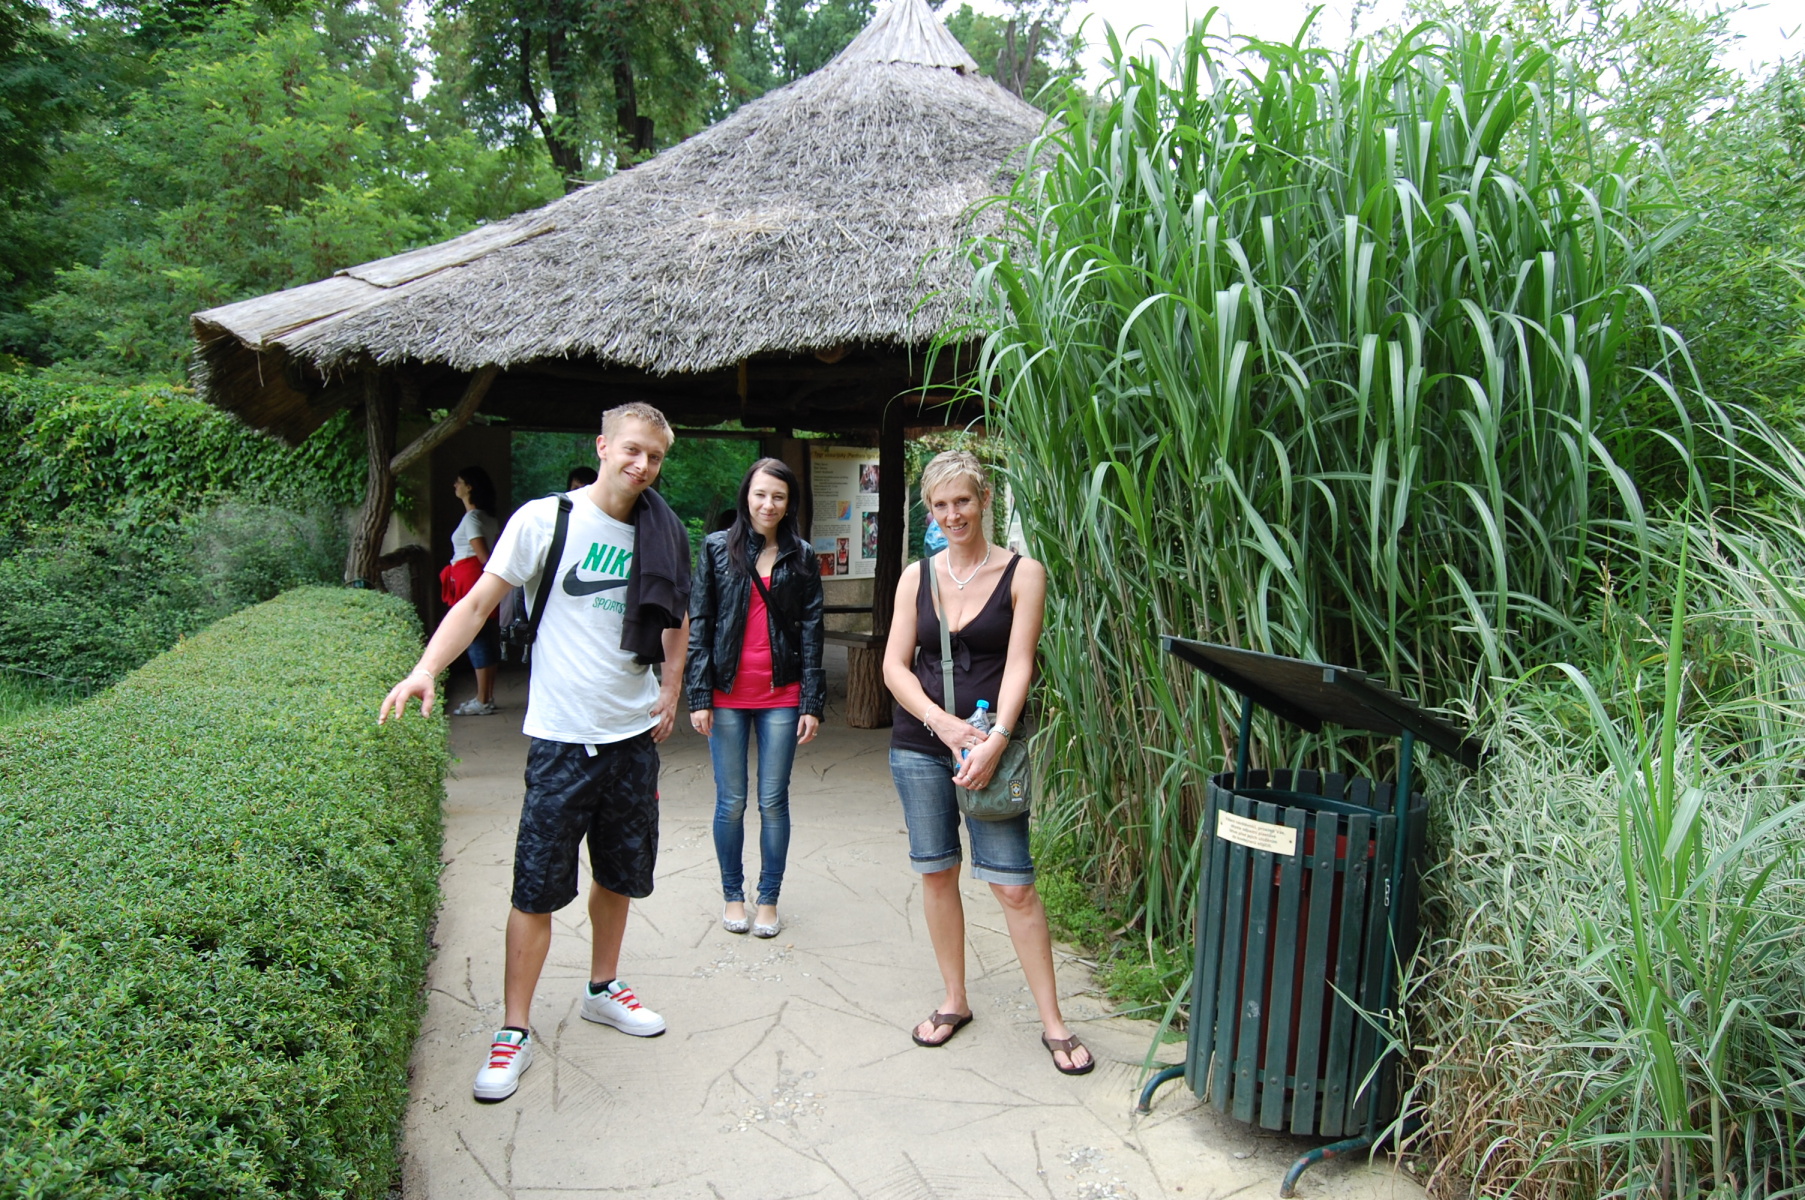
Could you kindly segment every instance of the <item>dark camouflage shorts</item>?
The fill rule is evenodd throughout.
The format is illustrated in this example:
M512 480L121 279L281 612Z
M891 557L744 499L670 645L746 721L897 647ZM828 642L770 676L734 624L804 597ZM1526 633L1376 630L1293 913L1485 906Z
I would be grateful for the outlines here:
M516 843L512 907L526 913L550 913L562 908L578 896L578 847L587 838L592 875L600 887L637 899L652 893L658 838L658 779L660 759L650 731L620 742L598 746L592 757L585 746L532 738L525 775L526 790Z

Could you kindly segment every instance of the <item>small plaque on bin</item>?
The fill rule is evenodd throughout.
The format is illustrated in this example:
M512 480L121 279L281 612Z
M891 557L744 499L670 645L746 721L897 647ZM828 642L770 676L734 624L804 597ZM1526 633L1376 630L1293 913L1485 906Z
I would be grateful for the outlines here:
M1271 824L1240 816L1228 811L1219 811L1216 835L1220 839L1257 850L1287 856L1296 855L1298 830L1287 826Z

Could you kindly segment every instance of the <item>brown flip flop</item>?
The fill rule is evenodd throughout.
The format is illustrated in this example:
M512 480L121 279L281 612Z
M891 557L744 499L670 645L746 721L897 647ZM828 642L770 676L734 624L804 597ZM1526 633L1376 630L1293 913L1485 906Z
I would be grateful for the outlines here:
M919 1046L926 1048L934 1048L943 1046L953 1038L959 1030L972 1021L972 1014L963 1015L935 1012L927 1019L937 1028L951 1026L951 1031L946 1036L934 1041L925 1040L918 1033L911 1031L912 1040Z
M1065 1052L1069 1059L1075 1049L1085 1048L1089 1056L1082 1066L1061 1066L1057 1057L1053 1057L1054 1067L1062 1074L1076 1076L1090 1073L1096 1064L1095 1058L1075 1035L1064 1039L1050 1039L1043 1032L1041 1040L1051 1056L1055 1056L1056 1052Z

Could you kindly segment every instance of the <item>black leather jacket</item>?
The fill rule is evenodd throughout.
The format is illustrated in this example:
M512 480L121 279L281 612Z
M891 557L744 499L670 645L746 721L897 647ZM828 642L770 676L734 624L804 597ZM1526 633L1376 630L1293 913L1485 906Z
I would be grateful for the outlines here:
M714 690L730 691L738 669L752 585L750 577L734 571L728 555L728 531L708 535L699 556L691 591L690 634L685 673L686 702L691 710L712 709ZM800 681L800 715L823 715L826 689L823 665L823 592L817 557L799 541L783 546L771 573L768 604L773 686L780 687ZM765 542L754 532L748 551L748 562L755 562Z

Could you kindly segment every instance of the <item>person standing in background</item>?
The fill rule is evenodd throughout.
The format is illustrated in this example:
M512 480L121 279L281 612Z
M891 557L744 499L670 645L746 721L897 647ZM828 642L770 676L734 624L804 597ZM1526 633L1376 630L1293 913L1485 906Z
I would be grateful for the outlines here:
M498 529L496 488L484 468L472 465L459 470L454 482L454 493L466 508L463 516L452 534L452 561L441 573L441 598L448 606L456 604L478 582L488 561ZM494 619L487 620L469 647L468 657L476 677L476 696L451 710L453 715L491 715L497 711L494 698L499 659L499 629Z

